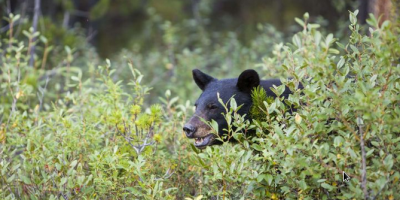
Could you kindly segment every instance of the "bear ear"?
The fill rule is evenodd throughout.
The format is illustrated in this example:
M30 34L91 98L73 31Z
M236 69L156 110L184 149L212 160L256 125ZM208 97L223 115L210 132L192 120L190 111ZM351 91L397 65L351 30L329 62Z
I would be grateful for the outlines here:
M241 73L238 79L237 86L240 91L250 93L253 88L258 86L260 83L260 79L258 73L254 70L253 70L249 69L251 70L246 70Z
M193 78L195 82L198 86L200 89L204 91L205 88L211 81L216 80L216 79L204 73L197 69L192 70Z

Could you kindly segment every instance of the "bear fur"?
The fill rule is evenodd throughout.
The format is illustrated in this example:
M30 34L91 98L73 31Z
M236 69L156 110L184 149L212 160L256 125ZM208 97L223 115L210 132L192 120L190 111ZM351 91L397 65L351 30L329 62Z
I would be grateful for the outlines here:
M228 128L227 123L222 113L226 112L224 108L218 101L217 92L225 104L233 95L237 105L242 105L238 112L242 117L245 113L248 120L249 118L249 111L252 105L252 100L251 93L254 88L260 85L265 89L267 96L276 97L275 93L271 91L272 85L278 86L282 84L279 79L260 80L258 73L254 70L246 70L241 73L238 78L224 79L219 80L196 69L192 71L194 81L203 92L202 93L195 103L196 110L194 114L184 126L183 129L187 137L195 140L194 145L198 148L204 148L207 146L219 144L222 142L217 140L215 135L211 133L211 127L199 119L201 118L207 121L215 120L218 124L218 134L222 136L227 133L223 130ZM282 95L286 98L292 93L287 87Z

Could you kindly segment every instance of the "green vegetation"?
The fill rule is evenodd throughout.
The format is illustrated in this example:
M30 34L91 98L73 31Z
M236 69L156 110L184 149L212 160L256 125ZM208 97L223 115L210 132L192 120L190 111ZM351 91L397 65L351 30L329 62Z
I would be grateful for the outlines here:
M250 114L252 119L257 121L259 123L268 119L268 114L267 110L268 104L270 104L274 102L274 98L272 97L268 97L266 92L263 87L257 86L259 87L254 88L251 94L253 104L250 109Z
M399 26L385 21L380 27L373 16L367 21L371 27L365 35L357 22L356 13L350 13L350 34L347 44L336 40L333 34L325 34L319 30L319 24L308 23L308 14L296 21L303 29L292 37L292 43L283 44L273 28L260 26L260 33L249 47L243 47L234 34L226 38L205 34L199 39L198 46L191 50L184 48L187 35L176 31L181 28L194 29L166 22L162 23L165 46L142 55L139 51L122 53L114 59L100 62L96 54L82 41L80 48L51 46L44 33L24 32L25 39L16 39L11 25L6 37L1 38L0 103L0 199L7 199L254 199L360 199L365 198L400 199L399 189L400 119L400 55ZM193 112L191 101L200 93L191 79L191 68L209 68L208 74L219 73L218 77L235 77L237 72L255 65L262 77L279 77L294 92L284 103L299 108L294 114L288 114L281 98L266 100L261 91L253 93L260 108L254 115L261 116L251 122L234 113L241 107L233 99L225 105L231 134L239 143L208 147L201 151L195 148L182 132L182 125ZM32 44L36 46L34 66L29 65ZM341 182L343 170L352 178L348 183ZM272 89L279 96L284 92L284 85ZM12 24L19 17L11 14L7 19ZM250 137L245 134L251 128L256 136ZM303 90L296 89L300 82L305 86ZM152 90L142 82L148 82ZM34 42L33 37L41 38ZM217 125L211 122L213 129Z

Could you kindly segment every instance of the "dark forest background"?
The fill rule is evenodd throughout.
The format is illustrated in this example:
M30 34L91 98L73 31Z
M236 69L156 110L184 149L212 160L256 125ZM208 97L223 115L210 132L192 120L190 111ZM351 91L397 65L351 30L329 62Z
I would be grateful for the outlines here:
M43 32L54 38L53 42L73 46L76 41L73 36L69 35L69 30L74 29L80 29L90 43L96 47L97 51L101 57L110 57L124 48L131 49L135 44L144 49L149 49L160 43L160 34L149 32L146 23L154 12L162 19L175 23L179 23L187 19L192 19L202 23L207 31L220 33L235 32L242 43L247 43L255 37L258 24L270 24L288 36L299 29L295 24L294 17L302 16L304 12L309 12L312 21L319 23L330 31L338 30L347 16L347 10L353 10L359 7L363 2L355 0L332 1L306 0L240 0L192 0L188 1L180 0L135 0L131 1L113 0L40 0L40 17L38 31ZM19 23L26 27L32 26L31 21L23 20L27 17L33 18L35 0L0 0L1 6L0 15L5 16L9 13L21 14L22 19ZM7 29L7 22L3 20L1 34L5 33ZM77 34L70 31L72 35Z

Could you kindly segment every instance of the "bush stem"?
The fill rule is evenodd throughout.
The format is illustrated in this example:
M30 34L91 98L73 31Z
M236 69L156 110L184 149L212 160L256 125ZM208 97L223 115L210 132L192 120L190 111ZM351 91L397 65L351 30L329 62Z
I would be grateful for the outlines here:
M366 168L366 156L364 142L364 135L363 131L362 126L361 124L358 125L360 137L360 142L362 158L362 163L361 180L361 186L363 190L364 195L364 199L369 199L369 197L367 189L367 181L366 177L367 173Z

